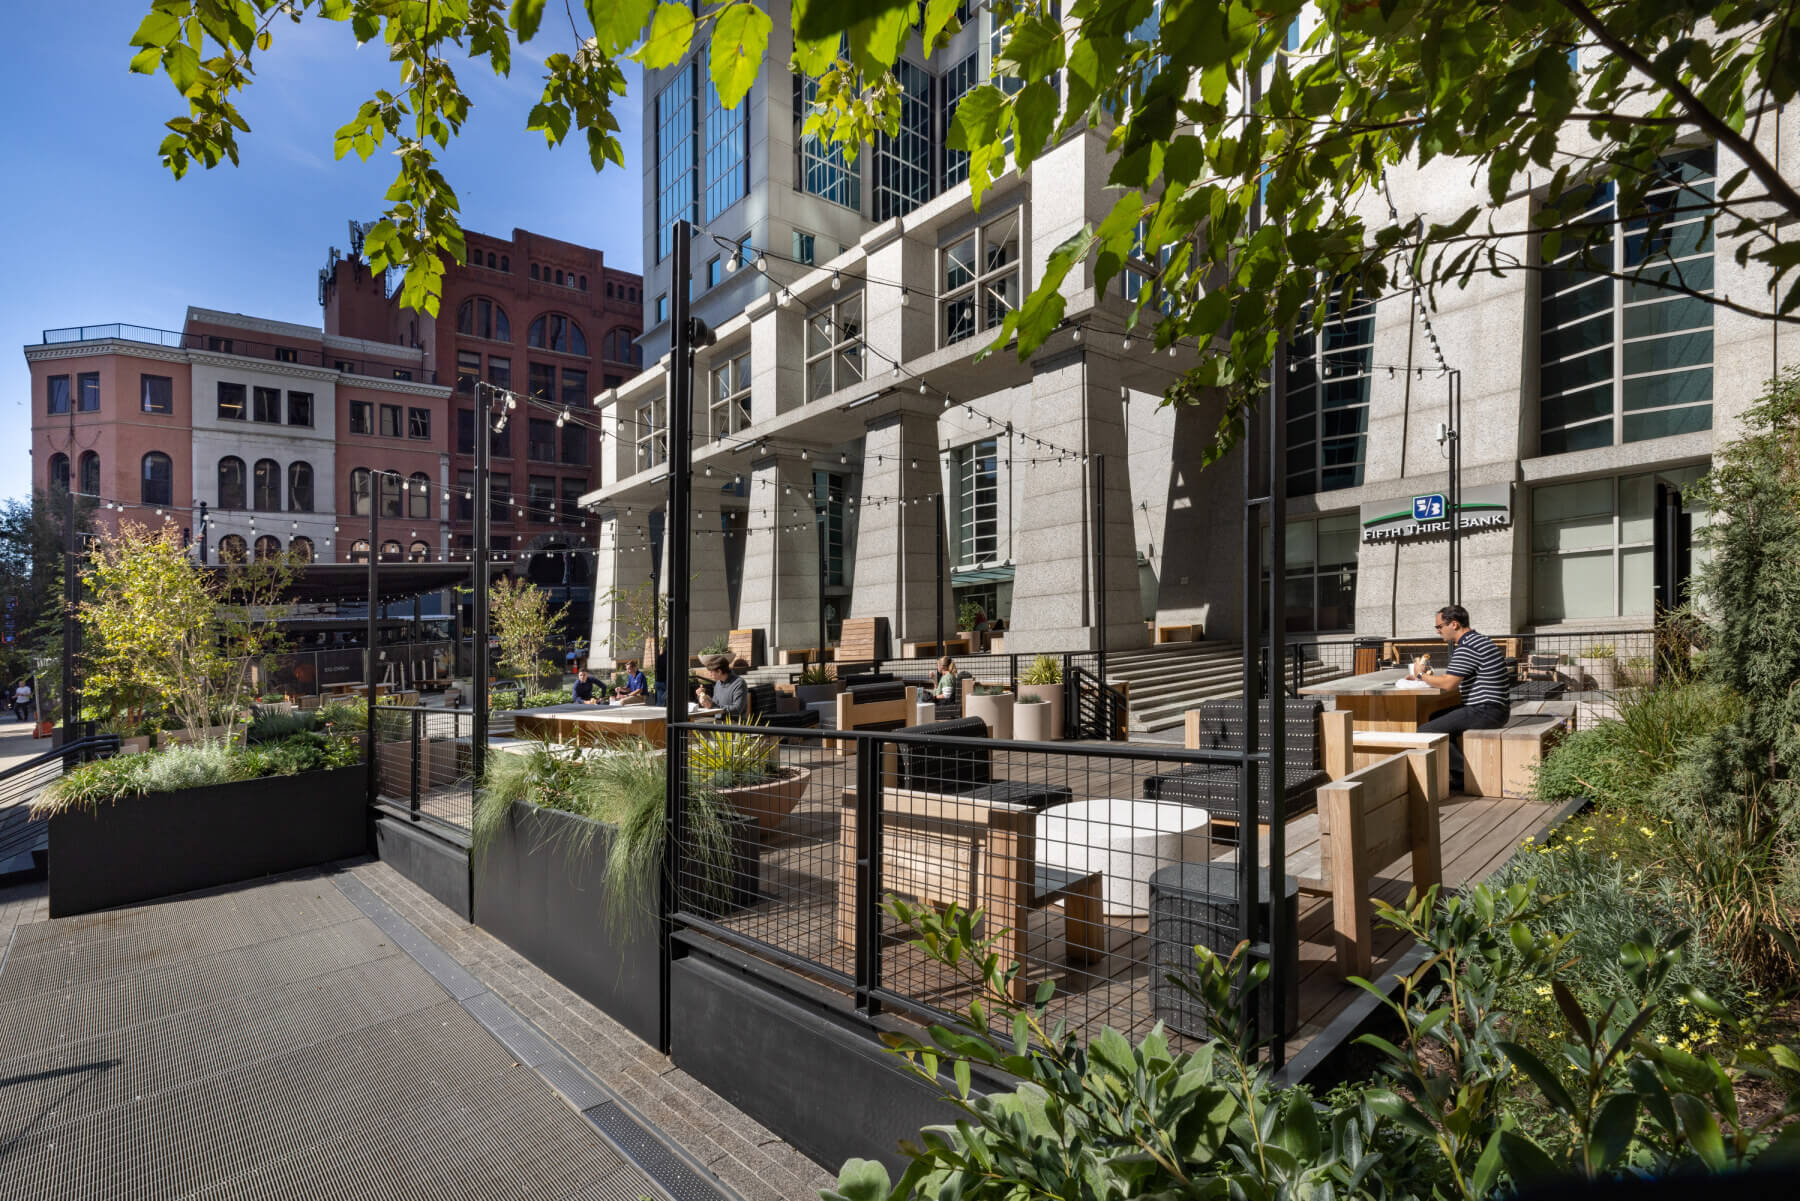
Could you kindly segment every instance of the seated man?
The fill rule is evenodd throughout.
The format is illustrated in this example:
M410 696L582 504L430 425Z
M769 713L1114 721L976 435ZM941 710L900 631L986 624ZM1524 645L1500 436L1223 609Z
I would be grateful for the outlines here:
M1468 611L1460 605L1448 605L1438 611L1434 626L1452 649L1445 673L1431 673L1429 655L1415 661L1408 675L1439 688L1460 685L1463 704L1439 711L1418 728L1420 732L1450 733L1450 785L1453 792L1463 791L1465 762L1459 736L1465 730L1503 728L1509 716L1509 683L1505 677L1504 656L1492 639L1470 628Z
M696 703L701 710L721 711L725 717L742 720L748 717L748 689L744 679L733 675L729 655L708 655L704 661L705 668L713 681L710 691L705 685L695 688Z
M614 689L613 694L616 699L622 701L634 698L643 699L647 692L647 683L637 660L627 660L623 686Z
M572 691L572 700L577 703L586 704L598 704L603 703L597 695L597 686L584 667L577 672L577 678Z

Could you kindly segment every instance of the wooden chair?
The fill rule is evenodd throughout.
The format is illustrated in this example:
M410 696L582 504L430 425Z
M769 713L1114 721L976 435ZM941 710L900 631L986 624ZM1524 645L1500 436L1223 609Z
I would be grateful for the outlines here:
M897 681L851 687L838 694L836 701L836 728L845 731L868 728L903 728L917 724L909 686ZM839 740L831 743L832 748L840 752L851 750L855 744L853 740Z
M1317 787L1352 772L1351 750L1352 718L1348 711L1323 710L1316 698L1288 699L1285 703L1285 777L1288 821L1315 807ZM1145 798L1170 800L1206 808L1215 826L1235 829L1239 819L1239 769L1231 764L1198 764L1151 776L1144 781ZM1242 749L1245 742L1239 700L1207 701L1200 708L1187 712L1184 743L1187 749ZM1265 793L1258 796L1259 826L1265 838L1271 815ZM1259 723L1259 745L1267 746L1267 720Z

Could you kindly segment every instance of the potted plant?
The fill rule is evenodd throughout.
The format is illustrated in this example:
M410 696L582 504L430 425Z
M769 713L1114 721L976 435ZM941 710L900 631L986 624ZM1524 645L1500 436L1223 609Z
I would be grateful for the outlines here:
M1634 657L1624 661L1620 668L1621 683L1627 687L1649 687L1654 681L1654 672L1653 661L1647 657Z
M965 717L981 717L987 724L989 737L999 739L1011 739L1014 735L1014 696L1005 686L977 684L973 688L964 707Z
M960 636L968 640L970 651L979 654L984 648L984 633L977 628L985 622L985 612L977 602L970 600L965 600L958 605L958 627Z
M1049 731L1042 740L1060 740L1064 726L1066 690L1064 686L1061 660L1056 656L1045 654L1036 657L1020 675L1019 701L1023 702L1028 698L1040 699L1052 707L1047 720ZM1021 737L1029 737L1021 732Z
M1586 648L1578 659L1578 664L1590 681L1590 687L1602 691L1613 691L1617 686L1617 668L1616 647L1611 643L1595 643Z
M798 675L795 687L795 697L803 706L832 700L843 689L832 666L820 662L806 665Z
M765 734L751 732L741 723L724 723L716 731L691 733L687 753L690 786L711 791L743 815L754 818L765 833L778 827L806 792L811 772L798 766L783 767L778 763L779 739Z
M1059 740L1062 728L1054 721L1053 706L1044 696L1020 694L1013 710L1016 737L1023 741L1045 742Z

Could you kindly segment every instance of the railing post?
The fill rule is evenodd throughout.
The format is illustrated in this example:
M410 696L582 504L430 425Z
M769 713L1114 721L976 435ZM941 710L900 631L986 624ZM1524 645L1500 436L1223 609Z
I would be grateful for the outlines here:
M872 994L881 984L881 828L881 765L884 750L880 737L857 738L855 789L855 879L856 883L854 969L855 1004L859 1012L872 1016L880 1012L880 1001Z
M424 712L422 708L415 707L411 713L410 788L410 810L416 822L421 810L421 764L424 729L423 722Z

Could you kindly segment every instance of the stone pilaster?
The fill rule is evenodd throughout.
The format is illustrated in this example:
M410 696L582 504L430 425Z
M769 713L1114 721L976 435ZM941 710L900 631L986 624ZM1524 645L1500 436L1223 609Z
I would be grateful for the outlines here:
M818 544L812 493L812 464L795 457L774 457L754 463L746 520L748 525L738 628L764 629L765 646L772 657L780 647L814 646L818 640L820 590Z
M937 595L946 635L955 632L955 616L950 604L947 530L944 561L939 561L935 495L941 483L937 449L937 417L918 413L898 413L870 424L865 441L862 492L857 504L858 531L851 617L887 616L894 642L935 639L938 622L932 599Z
M640 658L645 648L633 643L626 633L626 607L614 590L647 595L652 573L652 560L648 537L637 532L641 519L610 516L597 519L593 612L590 645L596 665L615 659Z

